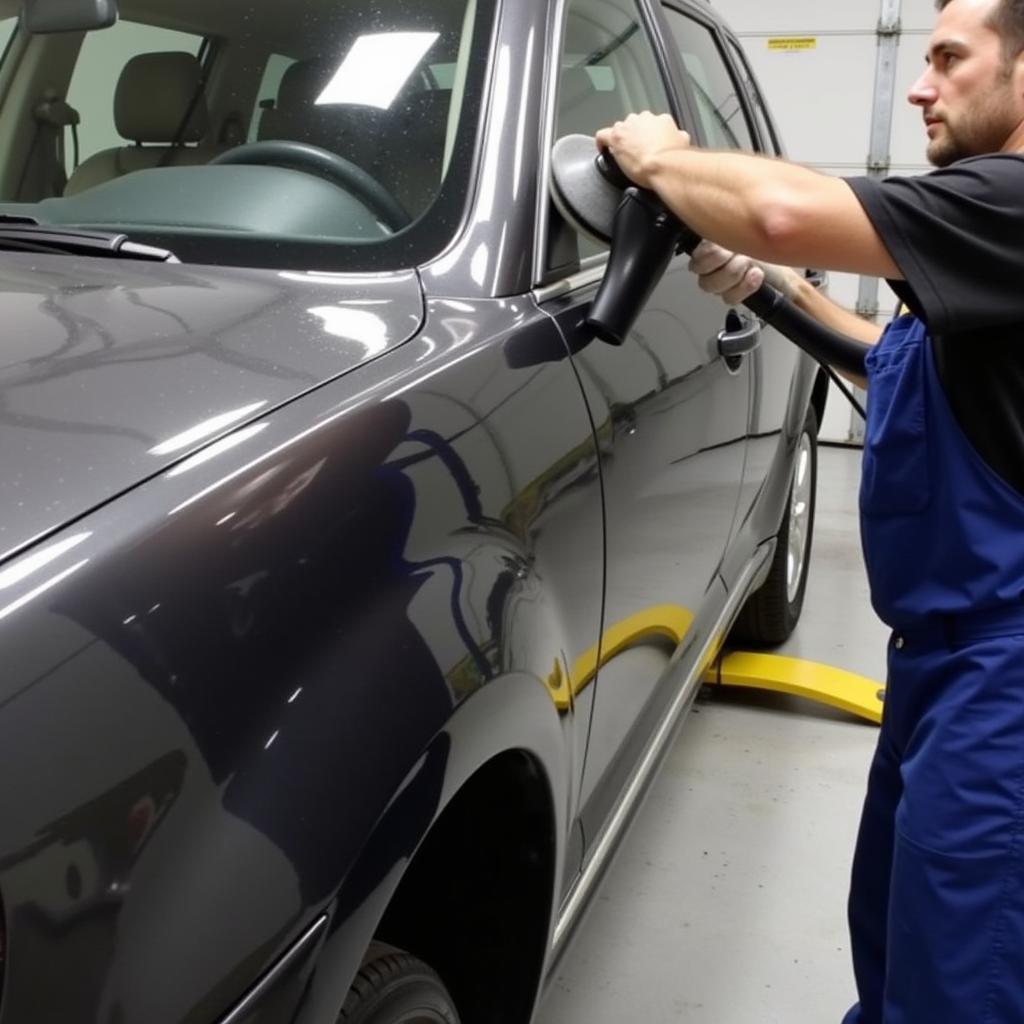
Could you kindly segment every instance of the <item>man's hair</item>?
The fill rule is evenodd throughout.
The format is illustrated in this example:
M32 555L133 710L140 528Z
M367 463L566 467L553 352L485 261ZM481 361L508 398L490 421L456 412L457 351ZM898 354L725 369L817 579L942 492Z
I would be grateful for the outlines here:
M1002 38L1004 63L1008 71L1011 64L1024 49L1024 0L998 0L988 20L989 25ZM942 12L953 0L936 0L936 9Z

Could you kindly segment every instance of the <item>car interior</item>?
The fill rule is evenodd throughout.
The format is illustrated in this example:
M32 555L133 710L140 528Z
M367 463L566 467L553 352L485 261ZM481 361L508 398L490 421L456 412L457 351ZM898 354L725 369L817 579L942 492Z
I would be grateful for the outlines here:
M373 243L407 230L433 208L454 157L471 61L478 0L299 0L288 5L249 0L120 0L118 23L103 30L28 35L14 31L21 0L0 0L0 46L8 39L0 73L0 214L18 215L16 204L35 204L27 213L47 222L135 230L152 227L165 233L244 233L274 239L331 238Z

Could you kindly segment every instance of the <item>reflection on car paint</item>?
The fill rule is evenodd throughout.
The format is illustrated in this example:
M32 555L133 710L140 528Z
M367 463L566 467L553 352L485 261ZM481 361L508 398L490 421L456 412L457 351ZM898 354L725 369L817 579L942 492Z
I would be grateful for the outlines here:
M308 311L312 298L339 308L347 301L374 300L373 315L386 324L390 347L405 341L423 321L423 301L415 274L405 273L372 281L364 276L346 284L285 281L277 274L215 268L203 275L186 266L154 265L145 276L135 265L71 264L64 258L43 255L32 259L38 275L33 279L6 261L0 275L0 290L17 314L19 328L0 350L0 423L5 433L4 463L6 492L13 497L32 480L32 502L11 502L0 519L0 558L10 557L27 543L137 481L190 454L217 435L196 428L249 405L253 417L349 371L369 357L363 344L347 350ZM224 423L216 431L227 434L232 424Z
M546 144L566 53L555 52L557 12L546 4L505 4L492 24L490 4L477 0L472 47L462 48L459 5L440 4L453 60L465 61L464 128L441 139L436 182L377 150L386 170L432 200L448 166L436 216L366 246L295 246L288 238L182 237L181 266L4 253L0 286L12 324L0 356L0 500L0 776L4 777L0 872L10 945L3 996L4 1020L223 1021L296 949L306 949L289 992L259 1003L252 1020L334 1021L372 936L429 948L431 926L450 928L426 958L470 995L465 1020L499 1013L472 1004L474 982L501 961L501 976L485 988L509 1019L527 1020L544 964L584 901L576 880L596 877L676 711L687 703L778 526L789 471L787 423L802 423L814 372L786 348L728 371L714 348L725 315L676 262L622 349L596 344L583 323L594 275L576 276L552 298L531 290L547 273ZM145 213L177 217L164 203L179 184L201 206L205 183L239 181L228 167L161 167L93 195L120 216L140 180ZM358 202L294 169L247 167L258 193L322 199L315 220ZM233 194L204 206L204 217L300 216L301 201L270 205ZM417 10L422 0L356 6L353 24ZM468 823L429 871L422 854L462 812ZM293 6L248 20L249 43L274 22L299 24ZM313 50L350 26L335 2ZM615 101L613 55L592 52ZM646 24L633 17L629 53L649 41ZM279 58L308 58L281 33ZM182 23L202 16L202 4L181 6ZM336 274L345 262L381 273ZM60 42L32 40L57 60ZM222 46L218 61L253 48ZM439 83L431 65L415 84ZM609 9L592 4L595 28Z
M160 847L192 859L190 844L215 840L218 820L246 822L282 853L289 868L273 886L285 895L289 876L302 894L286 927L300 927L303 907L321 905L353 851L347 845L380 810L375 797L400 781L382 765L379 780L333 829L314 809L332 800L351 801L350 774L365 775L372 737L389 737L384 750L415 747L435 734L455 708L497 676L527 670L542 688L556 658L572 664L598 633L596 618L577 631L579 647L564 651L547 573L546 536L561 521L563 531L599 522L595 451L578 411L556 406L539 436L568 436L543 452L517 433L521 409L549 409L544 396L561 394L573 371L567 362L525 369L509 380L500 347L480 345L472 316L456 328L447 317L409 356L446 369L430 387L372 405L322 412L311 429L304 412L263 418L211 442L139 494L140 507L177 509L160 524L124 509L149 538L122 551L102 514L63 559L82 553L83 582L67 577L37 607L23 602L19 612L71 625L81 638L79 653L56 646L26 685L38 697L75 684L87 658L122 666L102 684L94 673L89 701L116 707L117 699L100 695L116 678L133 676L158 695L159 714L136 726L140 743L160 721L160 733L188 731L173 744L210 784L194 791L188 818L165 813L152 827ZM101 948L115 949L119 903L132 893L133 906L144 907L151 884L142 862L121 872ZM9 883L9 908L22 916L37 899L28 873ZM106 744L117 765L118 720L97 721L92 742ZM4 641L7 660L28 665L10 641L33 631L24 620ZM103 859L107 840L100 831L82 837ZM326 758L344 764L331 781L319 776ZM12 981L9 996L16 1006L33 995ZM40 812L53 801L47 786L34 787ZM7 759L20 748L0 722ZM596 562L585 586L596 593L601 583ZM127 978L126 950L111 977ZM74 985L75 999L97 999ZM203 821L209 840L192 831ZM553 330L540 319L534 330Z
M149 454L162 455L175 453L201 442L249 417L267 404L264 400L213 416L179 433L149 450Z

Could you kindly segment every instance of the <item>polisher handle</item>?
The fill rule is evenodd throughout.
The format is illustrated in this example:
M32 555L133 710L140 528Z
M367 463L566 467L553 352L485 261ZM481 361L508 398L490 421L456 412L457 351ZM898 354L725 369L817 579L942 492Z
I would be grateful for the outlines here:
M678 224L679 234L676 251L690 253L702 240L688 226L672 214L653 191L637 187L622 170L610 150L601 149L595 159L595 166L602 177L615 188L625 191L631 188L636 190L651 201L647 205L659 204L664 207L666 213Z
M586 323L600 340L618 346L624 343L640 311L663 276L678 247L681 224L653 192L633 186L626 189L615 216L612 233L613 241L606 270L586 318Z
M610 150L601 149L595 159L595 163L599 172L604 179L617 189L624 190L635 185L621 169Z
M601 339L621 346L633 320L614 298L624 286L645 301L667 266L672 251L691 254L702 239L672 213L652 191L636 187L622 170L609 150L601 150L594 161L598 171L609 183L640 200L647 216L637 219L637 205L629 204L629 215L616 218L616 239L621 234L634 237L622 240L634 255L623 262L609 263L609 271L588 318L588 323ZM764 284L743 302L745 306L818 361L855 376L866 376L865 357L871 346L832 330L804 312L768 283ZM643 230L651 234L644 255L637 254L636 235ZM638 313L643 301L634 307ZM670 229L666 217L673 222Z

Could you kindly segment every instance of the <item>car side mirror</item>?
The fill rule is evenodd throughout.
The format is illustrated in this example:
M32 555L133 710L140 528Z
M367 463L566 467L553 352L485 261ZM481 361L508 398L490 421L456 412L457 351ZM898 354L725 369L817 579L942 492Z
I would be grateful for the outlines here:
M111 27L116 23L118 16L117 0L23 0L22 24L26 31L32 34L44 34L89 31Z

